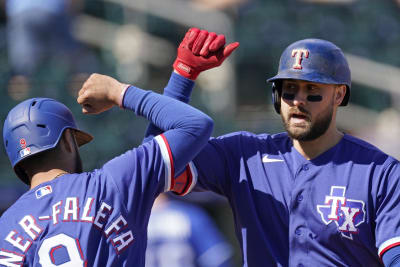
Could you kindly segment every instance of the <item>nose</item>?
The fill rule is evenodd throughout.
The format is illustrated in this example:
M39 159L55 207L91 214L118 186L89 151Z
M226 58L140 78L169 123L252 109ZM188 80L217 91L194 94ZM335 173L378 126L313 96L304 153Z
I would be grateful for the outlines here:
M307 94L304 93L300 90L294 94L293 105L296 106L304 106L306 104L307 98Z

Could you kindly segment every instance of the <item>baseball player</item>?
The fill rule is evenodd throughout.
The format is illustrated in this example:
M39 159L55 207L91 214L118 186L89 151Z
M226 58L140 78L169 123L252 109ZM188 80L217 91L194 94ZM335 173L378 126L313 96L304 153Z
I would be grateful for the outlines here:
M196 206L173 199L166 193L158 196L153 206L149 221L148 230L148 241L146 253L146 267L232 267L231 261L232 251L230 245L226 242L210 217L203 210Z
M4 123L3 136L5 147L12 165L19 178L31 188L3 214L0 220L0 266L64 266L144 266L147 235L147 226L152 204L157 195L164 191L174 191L174 173L180 171L206 143L212 131L213 122L210 118L197 110L175 100L131 86L127 86L108 76L94 74L85 83L79 93L78 101L86 114L100 113L116 105L133 111L138 115L145 117L166 131L154 139L107 162L101 168L88 172L83 172L78 147L92 140L92 136L78 129L69 109L61 103L49 98L36 98L25 100L10 111ZM185 185L191 189L190 182Z
M198 175L196 188L200 190L210 190L227 197L234 214L236 235L241 245L244 266L383 266L400 266L400 214L399 210L400 188L400 175L399 162L368 143L338 130L336 124L336 114L338 107L347 105L350 95L351 79L349 66L340 48L328 41L317 39L305 39L290 44L284 51L281 56L277 75L267 80L272 83L273 104L276 111L281 116L286 132L275 134L255 134L247 132L237 132L210 139L205 148L199 153L181 176L181 181L193 174ZM205 60L226 49L222 45L217 52L209 51L206 58L193 49L195 42L201 43L211 34L191 28L178 49L178 55L174 65L175 70L165 91L168 96L180 96L181 100L189 99L195 77L190 75ZM149 129L149 138L158 131L152 126Z

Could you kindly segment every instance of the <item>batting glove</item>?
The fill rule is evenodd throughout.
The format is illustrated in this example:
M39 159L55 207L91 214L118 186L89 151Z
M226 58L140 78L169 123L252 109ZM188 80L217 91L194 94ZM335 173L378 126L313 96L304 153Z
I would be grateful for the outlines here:
M239 46L238 41L225 46L225 35L218 35L213 32L209 32L205 30L200 30L196 28L190 28L178 48L177 57L173 65L174 69L181 75L194 81L201 72L221 65L226 58Z

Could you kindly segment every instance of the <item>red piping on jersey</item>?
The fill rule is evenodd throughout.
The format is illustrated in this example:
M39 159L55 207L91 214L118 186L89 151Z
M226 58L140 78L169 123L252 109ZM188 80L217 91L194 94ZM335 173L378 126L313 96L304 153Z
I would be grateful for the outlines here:
M379 256L381 259L382 261L382 257L385 252L392 248L400 245L400 242L396 242L388 246L382 250Z

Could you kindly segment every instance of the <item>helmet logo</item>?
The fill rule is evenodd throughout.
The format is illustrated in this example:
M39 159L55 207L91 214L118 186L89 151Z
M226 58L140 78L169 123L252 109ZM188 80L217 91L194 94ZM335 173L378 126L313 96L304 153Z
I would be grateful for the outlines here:
M19 142L22 149L26 148L26 140L23 138L21 138Z
M291 56L295 58L295 61L292 67L294 68L292 69L302 69L302 62L303 58L308 58L309 56L309 50L305 49L293 49L291 55Z
M20 156L21 158L26 156L30 154L31 154L31 152L30 147L26 147L26 140L23 138L21 138L19 142L22 150L20 152L19 150Z

